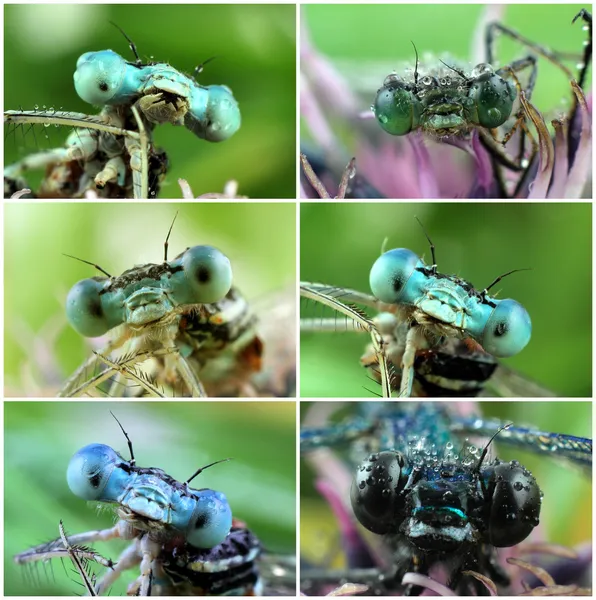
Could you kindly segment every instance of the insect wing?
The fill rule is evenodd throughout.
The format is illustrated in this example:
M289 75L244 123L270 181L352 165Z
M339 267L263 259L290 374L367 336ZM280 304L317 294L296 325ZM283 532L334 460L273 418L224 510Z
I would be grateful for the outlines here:
M541 431L514 425L500 431L498 435L498 442L546 456L564 463L580 467L587 475L591 476L592 466L592 439ZM505 423L491 419L454 417L449 428L454 432L461 434L479 435L485 437L492 437Z

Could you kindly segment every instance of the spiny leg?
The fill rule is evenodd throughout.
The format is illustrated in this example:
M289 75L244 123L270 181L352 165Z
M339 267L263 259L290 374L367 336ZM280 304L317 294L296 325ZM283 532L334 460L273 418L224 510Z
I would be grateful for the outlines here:
M111 341L98 353L92 354L73 374L64 384L56 397L70 397L81 394L88 390L96 387L105 379L109 378L113 372L111 370L108 375L104 377L106 371L103 372L90 378L87 377L87 369L92 368L95 370L97 364L101 363L99 356L108 356L116 349L122 346L128 339L127 335L123 335Z
M371 320L358 310L345 304L334 297L319 290L317 287L301 281L300 288L300 292L302 296L323 304L344 315L356 322L366 331L370 334L374 351L378 360L383 397L391 397L391 385L388 366L385 354L383 338Z

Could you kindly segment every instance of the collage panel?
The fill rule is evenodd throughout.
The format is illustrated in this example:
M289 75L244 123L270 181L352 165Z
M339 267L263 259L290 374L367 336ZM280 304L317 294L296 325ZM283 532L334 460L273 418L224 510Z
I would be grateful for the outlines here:
M296 327L296 208L292 203L149 203L144 205L129 203L13 203L4 206L6 255L5 264L5 395L9 397L86 396L295 396L296 342L294 335Z
M301 406L300 534L301 592L318 597L349 583L350 595L495 595L590 594L592 562L592 489L590 480L592 463L592 405L591 401L427 402L304 402Z
M183 198L208 197L295 198L296 138L296 6L289 4L21 4L4 6L5 62L4 107L8 110L5 137L5 197L66 198ZM32 190L31 194L21 194L24 188Z
M302 203L300 260L301 292L301 398L372 398L384 395L379 355L369 330L382 334L392 396L592 397L592 205L588 203L346 203ZM565 285L549 285L556 273L565 273ZM511 321L497 316L511 309ZM512 346L499 346L511 338ZM397 292L407 279L403 294Z
M296 497L295 404L291 402L6 402L4 408L5 462L5 595L35 596L80 595L87 577L100 595L187 595L295 595ZM63 525L72 552L85 566L82 574L75 569L60 539L59 524ZM142 577L141 556L146 551L151 559L151 580ZM98 541L98 532L112 531ZM95 509L99 500L103 510Z
M591 156L590 107L592 40L591 7L579 4L326 4L304 5L301 23L301 151L304 155L301 188L301 198L476 199L531 198L536 199L591 198ZM343 169L354 158L347 172Z

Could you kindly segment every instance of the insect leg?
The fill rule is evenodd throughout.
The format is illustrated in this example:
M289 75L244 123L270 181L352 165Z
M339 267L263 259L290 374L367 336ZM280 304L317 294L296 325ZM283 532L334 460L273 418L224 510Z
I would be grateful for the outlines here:
M414 380L414 366L417 350L423 347L425 342L424 335L422 329L419 325L413 325L408 331L406 338L404 351L401 364L402 376L400 386L400 397L411 397Z
M129 137L125 138L125 144L130 156L130 165L133 176L133 193L135 199L148 199L148 138L145 126L140 116L137 107L133 106L132 111L136 121L139 132L138 137Z
M86 376L89 369L95 370L97 366L101 361L98 355L104 356L108 356L116 349L122 346L128 339L127 335L122 335L117 338L109 342L100 352L89 357L73 374L65 383L59 392L57 397L71 397L85 392L86 390L91 389L112 375L113 371L104 371L98 375L95 375L90 378Z
M111 587L124 571L129 569L135 566L141 562L141 557L139 549L139 540L135 539L120 555L113 569L105 572L105 573L97 583L95 588L97 595L100 595Z
M300 292L302 296L319 302L348 317L359 324L362 328L370 334L374 351L378 360L383 397L391 397L391 385L388 367L385 352L385 345L381 335L373 322L360 311L339 301L331 295L318 291L316 287L310 287L310 284L302 282L300 286Z

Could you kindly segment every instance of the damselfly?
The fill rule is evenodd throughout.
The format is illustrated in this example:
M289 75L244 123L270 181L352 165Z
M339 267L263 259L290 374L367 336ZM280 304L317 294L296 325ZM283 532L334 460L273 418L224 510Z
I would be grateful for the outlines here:
M582 572L589 578L591 559L575 555L576 565L558 571L562 564L545 566L550 554L572 558L575 553L540 542L538 522L552 533L545 540L553 543L552 531L569 532L569 525L557 527L565 517L579 522L580 542L589 541L591 506L590 482L559 476L573 466L581 468L585 477L591 476L592 442L588 437L575 437L527 427L521 420L501 420L478 416L478 410L464 402L450 407L443 403L420 402L416 403L376 403L350 407L338 414L338 404L313 403L304 413L301 443L306 462L314 470L316 487L330 505L339 523L347 569L304 568L301 575L304 592L316 594L340 580L368 584L368 595L404 592L417 595L425 588L462 595L486 594L486 586L504 594L522 592L520 568L543 577L535 567L540 562L556 579L543 584L554 594L577 595L585 580L578 573ZM544 423L554 421L590 436L591 403L523 403L525 418ZM308 509L314 508L309 487L302 487L302 525L303 562L315 557L310 548L317 525ZM504 417L508 408L503 404L483 403L488 412ZM558 459L566 465L564 469L554 469L551 459ZM357 523L377 535L364 535ZM539 460L526 459L528 452L537 453ZM502 449L507 445L513 448L505 457ZM329 547L326 555L317 560L333 558ZM546 469L536 466L547 462Z
M165 152L156 148L153 141L153 130L156 125L167 123L184 126L198 137L213 142L226 140L240 128L240 114L238 105L229 88L223 85L201 86L193 76L186 76L167 63L143 62L133 41L124 32L134 59L130 61L111 50L85 52L77 61L74 79L75 90L81 99L94 106L102 106L102 111L96 116L36 107L33 111L5 111L5 123L17 127L40 123L46 127L63 125L76 128L66 141L66 147L32 155L6 168L4 176L9 195L22 185L22 175L33 168L47 169L46 177L39 192L41 197L82 197L91 188L108 197L133 197L138 199L157 195L160 181L167 171L168 161ZM197 77L203 69L202 64L194 70Z
M47 301L58 292L74 331L91 338L108 333L111 339L98 339L93 350L77 351L79 365L83 356L87 359L62 388L62 395L101 394L120 396L141 394L174 395L205 394L223 396L254 395L293 395L295 380L295 288L289 285L294 266L292 238L279 239L277 256L272 259L269 248L257 236L259 228L240 231L217 220L234 206L213 207L181 208L180 220L195 220L192 235L184 222L177 224L172 239L193 246L198 236L205 239L212 223L211 238L223 248L231 239L232 256L237 256L239 268L235 269L222 253L204 248L183 252L173 261L169 252L162 263L127 270L120 277L105 277L106 273L114 274L109 264L122 264L122 247L149 263L156 253L149 250L149 237L132 233L133 225L127 225L113 239L111 258L89 261L95 264L102 263L103 277L96 277L92 266L79 264L69 281L61 272L72 273L72 259L59 255L63 252L86 261L100 251L92 244L55 239L47 226L47 236L59 246L51 263L65 285L71 286L82 276L88 276L67 294L65 290L56 292L56 282L49 283ZM292 206L257 205L235 206L246 224L254 218L279 218L281 229L294 233L285 219L295 220ZM98 212L107 218L133 220L136 214L147 227L154 227L145 207L141 210L113 205ZM40 372L35 376L48 383L60 377L60 364L54 346L58 341L45 340L59 375ZM196 252L221 265L223 278L214 275L208 282L209 269L195 269L193 265L203 263ZM190 291L208 287L218 295L198 303ZM14 323L29 320L25 305L8 310L15 318ZM91 231L100 231L82 206L80 214ZM169 222L175 212L158 216L159 210L153 207L149 211L160 223L163 216ZM42 364L37 354L29 357L38 372ZM13 293L22 288L10 276ZM10 206L16 213L35 211ZM49 219L57 216L53 207L47 210ZM27 345L27 353L36 352L34 345ZM238 290L241 285L249 291L245 295ZM28 264L26 257L21 257L20 266ZM168 226L166 221L162 236L164 240Z
M413 218L418 212L436 245L438 266L444 265L441 245L446 244L450 255L463 263L476 265L473 281L485 280L478 288L485 288L500 275L516 268L532 267L532 271L509 276L487 293L504 290L506 295L521 300L530 311L538 310L548 330L552 341L554 333L550 311L540 309L540 298L529 291L528 281L538 272L551 272L552 265L541 253L550 242L530 224L550 220L549 215L563 213L563 208L540 206L528 210L510 206L467 205L463 206L357 205L336 204L324 206L311 204L302 208L301 278L316 284L304 284L301 310L302 396L361 396L367 388L374 394L386 394L402 384L401 395L408 395L411 381L401 375L404 367L415 372L414 393L426 395L476 395L483 392L507 396L532 396L549 394L548 390L515 374L493 359L501 350L484 352L473 340L482 344L477 332L448 334L456 319L435 318L449 304L456 305L455 292L478 308L475 295L459 277L432 276L433 284L416 300L395 299L384 295L367 279L383 246L415 249L419 257L424 234ZM577 215L567 217L567 226L555 227L550 234L588 254L591 227L578 225L576 221L582 212L589 218L590 207L577 207ZM373 379L380 379L385 389L357 380L358 370L355 364L371 334L374 338L361 360ZM438 244L424 214L437 214L444 241ZM501 238L510 240L496 255L485 251ZM417 320L412 313L428 301L434 306ZM584 363L586 387L579 395L588 395L590 384L588 364ZM426 328L430 317L428 336L420 347L415 339ZM418 264L412 271L429 283L424 274L426 268ZM467 307L459 316L473 320L474 307ZM576 323L579 331L582 320L588 318L589 308L587 303L582 310L584 317ZM386 363L393 363L396 377L392 381L391 364L383 371L383 353ZM552 305L565 306L565 298L561 296ZM463 238L454 242L454 231L461 231ZM527 254L529 238L536 247ZM523 356L536 348L533 340ZM388 243L383 244L384 233L391 235ZM561 341L569 331L560 330ZM360 332L360 347L354 332ZM392 232L394 228L400 232L397 239ZM459 268L466 280L466 270Z
M295 588L291 580L292 556L273 556L272 549L280 546L255 509L245 505L242 499L251 494L252 483L242 486L243 473L260 474L262 486L276 496L280 512L274 520L283 531L290 523L282 524L289 514L295 513L293 492L287 494L287 482L278 477L278 469L293 465L294 435L289 435L289 411L279 404L270 405L271 412L277 414L281 437L272 436L278 443L279 466L266 467L261 451L227 462L223 467L235 464L228 473L214 473L215 467L198 477L209 477L210 488L230 487L229 494L205 489L193 490L191 486L171 478L160 469L137 467L132 460L123 459L105 444L94 444L85 447L72 458L67 474L68 485L75 494L80 508L72 514L68 507L71 502L64 477L67 464L48 469L51 461L38 457L38 462L45 462L46 475L41 475L34 464L24 470L40 484L49 478L57 481L50 486L61 490L55 498L66 498L53 506L56 510L54 517L46 510L34 519L44 531L58 537L58 519L64 522L68 549L61 538L19 553L15 559L22 574L27 574L28 592L52 588L52 577L42 561L61 556L68 559L70 550L85 564L90 575L102 573L94 593L121 593L125 583L138 590L145 563L138 567L142 557L135 554L140 546L154 555L151 567L151 595L198 594L224 595L235 590L245 593L277 589L293 596ZM118 404L118 413L125 411L126 419L137 414L136 423L126 429L134 443L135 455L139 453L136 431L151 435L153 441L169 437L167 431L179 421L192 421L177 430L178 443L168 443L169 457L180 455L181 441L187 453L209 461L237 430L242 409L238 404L214 406L199 412L196 407L169 403L161 406ZM94 428L110 422L109 407L103 404L104 418L96 408L74 403L71 414L94 419ZM109 523L112 510L102 517L94 516L79 498L90 500L112 503L117 512L117 522ZM219 535L231 524L230 505L234 516L231 532L214 546L215 538L198 540L198 531ZM62 567L56 563L56 578L62 585L61 594L76 587L62 576ZM98 522L108 541L96 544L101 535L96 531L73 535L73 528L95 529ZM234 455L253 436L239 433L239 440L231 444ZM193 523L198 513L213 517L191 529L186 528L187 517ZM45 408L44 419L63 411L53 403ZM215 450L203 447L218 435L223 443L214 443ZM40 445L34 434L27 437L30 448ZM85 475L92 466L97 467L87 485ZM94 439L116 440L118 436L114 433ZM93 543L94 548L83 551L79 544ZM253 408L258 414L267 407L257 403ZM251 519L250 530L238 519ZM79 581L80 577L69 570L69 578ZM10 493L18 494L18 489L9 484ZM150 421L152 417L160 417L161 424ZM80 525L82 515L86 515L87 524ZM22 519L24 513L15 512L15 518ZM91 429L83 423L87 438ZM189 515L196 500L195 515ZM43 572L48 573L49 581L44 581ZM124 548L119 560L114 556ZM9 473L15 473L9 460ZM142 452L154 456L160 452ZM122 575L124 582L114 581ZM25 459L20 468L30 463ZM183 466L190 461L183 457ZM10 579L13 591L16 582ZM102 486L95 487L100 478ZM9 437L16 444L16 437Z
M541 197L579 197L589 172L590 128L584 89L589 89L588 76L592 44L592 23L589 11L560 5L561 17L566 10L568 27L575 22L576 40L569 53L546 42L535 43L528 32L528 19L541 24L539 40L543 41L549 16L544 11L528 10L525 21L507 9L507 24L502 22L503 10L491 6L482 13L475 37L465 32L473 13L458 15L455 7L436 6L436 13L458 25L444 30L437 16L436 32L427 26L416 28L423 16L403 7L360 7L359 12L337 7L335 11L307 11L307 21L316 33L319 19L344 23L343 32L356 14L359 57L344 65L335 56L330 63L313 48L325 46L325 42L313 42L304 35L305 58L302 64L305 81L302 101L304 118L316 143L324 150L326 168L336 170L355 154L367 186L348 187L349 197L525 197L529 193ZM549 110L559 99L552 92L556 88L572 107L564 117L553 114L556 137L552 139L546 123L552 120L535 107L533 92L542 86L539 107L553 73L543 76L543 62L559 70L558 85L552 80ZM389 54L395 56L395 44L384 46L383 26L391 27L393 35L403 31L401 57L411 56L406 66L396 58L384 60ZM409 139L387 140L358 118L366 117L366 96L373 112L368 114L384 132ZM453 58L462 41L474 38L471 63ZM351 132L357 131L356 148L345 152L340 132L347 123ZM474 181L463 167L467 158L444 146L448 144L466 151L473 160ZM554 143L568 161L554 173ZM582 48L576 21L582 22L586 34ZM560 21L552 21L559 35L564 26ZM442 169L446 161L453 162L453 169ZM338 65L342 74L333 71ZM503 55L501 47L509 45Z

